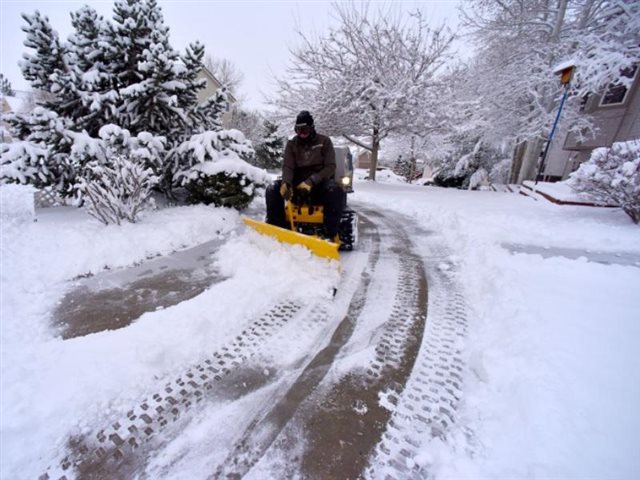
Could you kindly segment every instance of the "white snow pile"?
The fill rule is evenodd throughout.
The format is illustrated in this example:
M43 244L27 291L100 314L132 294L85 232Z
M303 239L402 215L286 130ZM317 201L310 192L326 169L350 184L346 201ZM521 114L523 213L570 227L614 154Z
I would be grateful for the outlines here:
M25 185L6 184L0 186L0 220L2 223L11 222L17 223L32 222L35 220L34 196L37 190L34 187Z
M403 177L396 174L391 170L387 168L382 167L376 170L376 181L382 183L398 183L405 184L406 182ZM358 168L354 170L354 180L359 180L359 181L368 179L369 175L369 169Z

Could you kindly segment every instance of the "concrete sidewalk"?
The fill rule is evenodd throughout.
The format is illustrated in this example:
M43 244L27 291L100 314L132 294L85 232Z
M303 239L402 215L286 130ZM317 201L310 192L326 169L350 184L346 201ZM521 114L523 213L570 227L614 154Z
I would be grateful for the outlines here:
M113 271L108 271L76 281L76 285L65 295L53 314L54 324L63 339L67 339L107 330L111 330L125 327L145 313L167 307L195 297L213 284L223 279L215 269L212 256L225 240L217 239L188 249L146 261L137 266Z

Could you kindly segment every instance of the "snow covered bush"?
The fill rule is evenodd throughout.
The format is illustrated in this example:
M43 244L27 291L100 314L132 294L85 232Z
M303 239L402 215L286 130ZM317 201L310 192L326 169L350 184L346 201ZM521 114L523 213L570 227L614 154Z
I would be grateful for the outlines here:
M468 190L477 190L483 187L488 186L490 182L488 173L484 168L480 168L473 173L469 179L469 183Z
M640 140L630 140L632 141L614 143L611 148L599 148L594 150L589 160L583 163L578 170L571 175L568 184L577 192L587 194L597 202L603 204L617 204L632 218L635 224L640 223Z
M258 187L263 187L264 183L259 184L252 180L244 174L239 172L234 162L228 164L229 171L219 169L224 168L223 163L205 162L198 165L192 169L185 184L191 199L194 203L213 204L217 206L230 207L240 210L247 207L254 197Z
M467 132L462 134L453 134L446 140L455 146L450 152L446 152L443 158L438 161L440 168L438 172L434 177L434 182L436 186L470 189L475 189L482 183L489 183L489 174L499 155L497 150L486 143L475 135L471 135Z
M494 165L493 166L490 171L489 176L491 182L497 184L507 184L509 183L512 164L513 162L511 158L504 158Z
M27 141L21 141L7 144L0 144L0 183L5 184L25 184L29 183L35 186L36 188L48 184L48 179L46 167L42 168L47 163L48 151Z
M253 149L242 133L236 130L223 130L215 132L210 131L194 135L187 141L182 143L175 152L175 157L177 168L175 176L189 193L191 201L243 209L253 200L257 189L265 186L269 180L266 171L252 166L245 160L253 157Z
M82 203L87 212L106 225L113 224L120 225L122 220L127 220L134 224L140 212L153 204L150 194L158 179L150 168L145 167L139 162L128 158L120 154L116 154L107 160L93 160L87 163L84 173L78 180L75 189L82 199Z

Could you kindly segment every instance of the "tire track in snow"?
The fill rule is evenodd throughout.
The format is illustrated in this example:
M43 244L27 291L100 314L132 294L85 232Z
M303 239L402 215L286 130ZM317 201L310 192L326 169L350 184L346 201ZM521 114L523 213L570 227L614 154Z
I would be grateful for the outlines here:
M432 237L423 240L430 245L430 255L425 258L429 283L429 312L425 328L423 344L417 357L414 370L397 402L381 442L377 446L364 476L373 479L414 479L429 478L428 443L434 439L439 439L443 441L460 432L467 438L467 448L473 448L473 433L456 425L456 414L461 397L464 364L461 351L467 331L467 306L457 278L456 265L450 261L450 251L436 239Z
M369 238L372 244L367 266L355 293L349 304L347 314L337 327L328 343L306 366L291 386L271 408L262 415L254 419L229 453L226 459L213 474L211 478L242 478L259 461L297 411L300 404L309 397L325 376L338 352L350 337L354 329L356 320L365 303L372 272L380 256L380 237L376 227L364 216L360 215L360 221L366 231L365 238Z
M109 478L125 476L140 466L140 458L149 448L151 443L158 433L177 421L209 395L215 394L214 387L235 371L239 370L246 361L258 354L261 347L287 323L300 314L310 310L292 302L284 302L274 306L239 334L230 345L223 347L201 363L186 370L184 374L164 386L163 390L145 399L126 413L125 417L116 419L93 435L78 436L68 439L69 454L63 458L59 466L50 467L38 480L63 479L70 472L82 478ZM309 321L314 321L317 314L306 317Z
M427 288L425 273L421 258L413 252L410 240L403 224L379 212L360 208L361 216L373 218L380 231L383 264L376 271L375 264L370 265L371 281L379 286L391 283L388 274L396 274L395 292L387 306L379 304L374 291L360 308L348 311L352 324L361 323L368 329L371 320L360 315L373 315L372 308L364 309L367 300L371 302L374 310L383 309L382 322L372 331L371 342L363 348L373 348L375 353L367 362L358 364L336 382L330 379L312 396L306 399L293 420L273 446L274 454L287 457L282 463L290 468L297 463L302 478L357 478L361 476L391 417L391 412L380 403L381 396L387 402L396 403L404 391L405 383L412 371L417 352L420 347L426 318ZM275 471L259 466L253 477L288 475L285 471ZM300 434L305 436L303 452L294 447L300 442Z

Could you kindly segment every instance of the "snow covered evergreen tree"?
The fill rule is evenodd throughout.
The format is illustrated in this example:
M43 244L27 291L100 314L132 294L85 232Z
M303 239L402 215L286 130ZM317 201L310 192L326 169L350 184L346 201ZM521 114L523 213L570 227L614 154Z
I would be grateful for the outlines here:
M413 171L411 161L409 158L399 155L396 160L392 169L395 174L405 179L405 181L409 182L413 179L411 178Z
M97 136L100 128L104 125L118 120L119 94L117 90L117 81L113 68L118 53L112 42L110 25L89 6L84 6L76 12L71 13L72 25L76 31L69 37L68 48L69 67L73 80L72 90L77 97L71 101L56 105L56 110L60 115L73 119L76 129L85 131L93 136Z
M589 160L581 165L579 169L570 176L569 185L577 192L586 194L597 202L606 205L619 205L631 218L636 223L640 223L640 139L631 141L614 143L611 148L599 148L594 150Z
M23 61L20 66L24 77L30 83L33 88L50 92L54 87L56 79L67 72L67 64L65 58L66 51L59 39L57 32L51 27L48 17L41 15L37 10L33 15L21 14L27 24L21 28L27 35L24 45L34 50L34 54L23 54Z
M13 96L15 95L15 91L14 91L10 82L1 72L0 74L0 93L3 95L9 96Z
M258 167L266 169L277 169L282 166L284 150L284 139L278 133L278 126L270 121L265 120L263 125L264 129L264 135L262 141L256 145L256 159L255 163Z
M10 154L3 155L3 181L54 186L62 196L79 197L91 190L79 180L95 181L97 172L113 171L104 149L113 148L109 141L125 136L117 153L120 161L133 162L130 171L149 171L160 180L153 183L169 194L172 188L183 185L183 178L197 163L197 157L187 153L195 135L215 136L221 141L208 143L205 148L239 152L238 161L244 156L250 159L254 152L239 135L223 130L221 116L229 108L226 91L219 91L207 101L199 105L197 94L206 84L198 78L204 54L204 47L198 41L188 46L182 56L169 44L169 33L156 0L115 0L113 22L105 21L91 7L83 7L72 15L73 33L66 43L61 42L47 19L38 13L25 15L27 39L25 45L34 50L21 65L25 77L33 87L45 93L39 99L40 104L30 115L14 115L10 120L14 135L22 141L10 148ZM118 134L103 138L103 128L108 125L112 134L118 130ZM216 161L225 155L211 155L206 161ZM112 176L111 181L125 181L124 177ZM93 175L84 175L91 164ZM226 171L231 173L232 167L227 164Z

